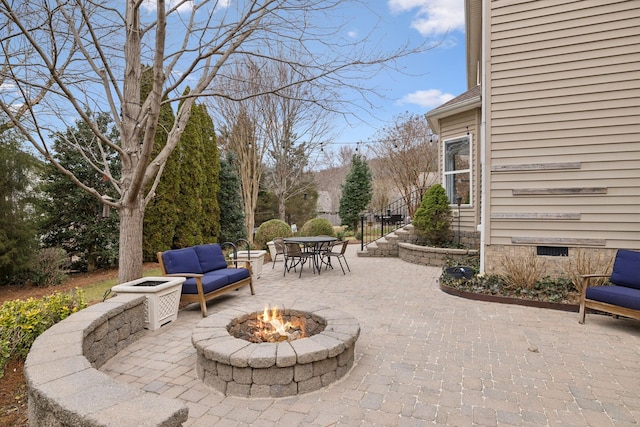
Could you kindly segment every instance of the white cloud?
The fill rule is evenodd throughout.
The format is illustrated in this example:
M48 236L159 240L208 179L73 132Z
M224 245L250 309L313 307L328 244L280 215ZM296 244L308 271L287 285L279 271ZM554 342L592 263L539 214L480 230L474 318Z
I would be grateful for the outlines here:
M178 8L178 13L188 12L192 10L194 6L194 0L189 0L182 2L184 0L170 0L166 2L166 9L168 10L172 8L177 4L182 3ZM157 2L154 0L143 0L142 7L146 10L151 12L156 10L157 6ZM218 2L218 7L224 7L228 6L230 0L224 0Z
M415 104L427 108L435 108L454 98L453 94L443 93L439 90L435 89L430 89L428 90L420 90L406 95L397 102L400 104Z
M425 36L434 35L440 35L454 30L464 31L464 0L388 0L389 9L394 13L399 13L417 10L412 22L412 27Z
M350 31L347 33L350 38L357 38L358 34L357 31Z

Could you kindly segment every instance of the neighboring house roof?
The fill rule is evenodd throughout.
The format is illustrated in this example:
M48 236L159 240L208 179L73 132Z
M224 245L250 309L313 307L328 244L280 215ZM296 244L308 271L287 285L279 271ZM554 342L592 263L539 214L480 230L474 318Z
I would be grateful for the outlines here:
M481 108L481 86L477 85L460 95L432 110L426 113L426 117L429 123L430 128L436 133L440 133L439 124L439 119L450 116L459 112L467 111L471 108Z

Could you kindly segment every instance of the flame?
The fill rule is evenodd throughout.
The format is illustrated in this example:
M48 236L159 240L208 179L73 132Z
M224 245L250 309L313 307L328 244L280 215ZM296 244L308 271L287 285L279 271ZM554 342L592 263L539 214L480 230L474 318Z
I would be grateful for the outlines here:
M263 341L269 342L273 342L289 340L305 337L306 335L304 319L295 318L285 322L281 312L276 305L272 308L266 305L262 314L257 315L257 323L255 326L254 335Z

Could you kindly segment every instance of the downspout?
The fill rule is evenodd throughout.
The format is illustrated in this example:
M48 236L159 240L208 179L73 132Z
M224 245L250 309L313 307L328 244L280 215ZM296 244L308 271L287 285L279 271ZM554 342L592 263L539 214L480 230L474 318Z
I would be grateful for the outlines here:
M482 0L482 21L481 30L482 34L481 53L482 62L481 81L481 121L480 125L481 171L481 191L480 238L480 273L484 275L485 269L485 260L486 252L485 248L486 240L487 202L487 194L486 190L487 186L486 157L486 86L486 20L486 0Z

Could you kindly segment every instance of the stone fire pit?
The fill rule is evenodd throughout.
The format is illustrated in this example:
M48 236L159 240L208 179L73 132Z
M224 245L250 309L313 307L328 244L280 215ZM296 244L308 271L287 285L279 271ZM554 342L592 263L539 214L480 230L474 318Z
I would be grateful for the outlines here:
M229 331L239 324L263 311L264 307L243 310L239 309L228 309L209 316L198 323L192 333L192 342L197 352L197 375L206 384L227 395L254 397L283 397L315 391L332 383L345 375L353 367L355 343L361 330L357 320L345 312L327 307L316 305L303 306L299 304L291 308L282 303L281 308L284 315L308 317L316 325L325 325L315 329L319 332L305 338L274 343L254 343L232 336Z

